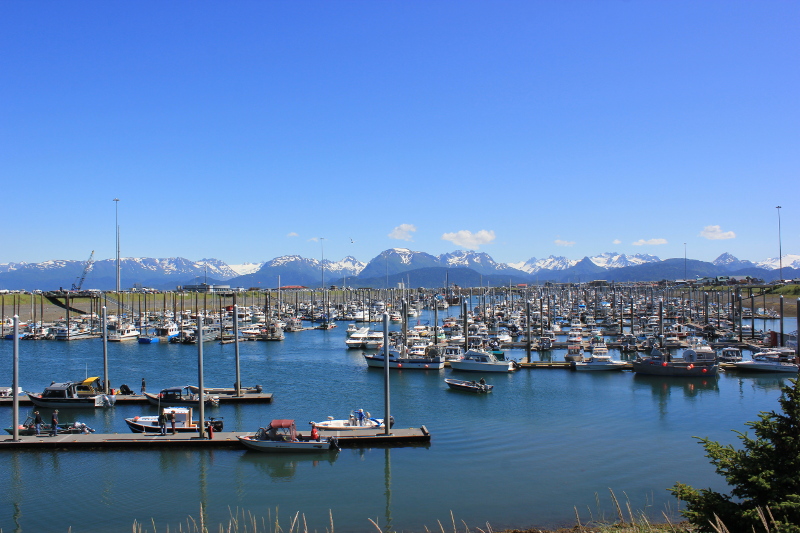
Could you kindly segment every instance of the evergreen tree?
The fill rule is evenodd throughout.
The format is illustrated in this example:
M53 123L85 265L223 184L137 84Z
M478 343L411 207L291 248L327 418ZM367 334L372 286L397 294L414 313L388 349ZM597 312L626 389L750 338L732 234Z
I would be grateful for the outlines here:
M678 499L687 502L687 509L681 513L702 531L713 531L711 524L717 524L717 516L729 531L764 531L764 521L768 524L770 533L800 533L800 388L798 379L790 379L790 385L784 386L779 402L783 413L763 412L759 414L759 420L745 424L754 430L755 438L751 438L745 433L735 431L741 441L741 449L736 449L731 445L723 446L717 442L696 437L704 447L717 473L723 476L732 488L729 495L705 489L697 489L678 482L670 490Z

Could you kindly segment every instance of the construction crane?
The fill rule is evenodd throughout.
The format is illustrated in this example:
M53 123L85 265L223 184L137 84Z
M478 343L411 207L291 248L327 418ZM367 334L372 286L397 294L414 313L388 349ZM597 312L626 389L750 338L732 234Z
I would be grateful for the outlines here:
M88 274L91 271L94 261L93 262L94 249L91 253L89 258L86 262L82 273L77 282L72 284L72 291L80 291L83 284Z

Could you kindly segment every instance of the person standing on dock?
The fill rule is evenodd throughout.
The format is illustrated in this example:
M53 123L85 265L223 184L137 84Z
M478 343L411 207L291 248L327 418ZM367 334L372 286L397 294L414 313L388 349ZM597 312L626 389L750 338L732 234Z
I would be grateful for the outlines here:
M172 410L169 415L169 420L171 424L171 431L174 436L176 432L176 414L175 410Z
M142 378L141 387L141 395L145 395L144 394L146 391L146 382L144 377Z
M160 429L160 434L162 435L166 435L166 426L167 416L165 410L161 410L161 411L158 418L158 422Z
M37 410L34 413L34 419L35 435L38 436L40 435L41 426L43 422L40 414Z
M50 436L54 437L57 436L58 430L58 410L54 410L51 419L51 427Z

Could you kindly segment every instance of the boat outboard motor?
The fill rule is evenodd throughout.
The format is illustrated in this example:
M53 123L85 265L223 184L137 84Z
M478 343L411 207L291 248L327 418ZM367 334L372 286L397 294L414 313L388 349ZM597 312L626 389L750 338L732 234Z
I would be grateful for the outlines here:
M255 387L255 389L257 393L261 393L263 389L261 385L259 384L258 383Z

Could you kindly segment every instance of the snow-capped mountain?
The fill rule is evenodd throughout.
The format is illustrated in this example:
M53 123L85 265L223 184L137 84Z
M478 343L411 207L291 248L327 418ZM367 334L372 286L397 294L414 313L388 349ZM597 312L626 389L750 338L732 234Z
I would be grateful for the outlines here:
M237 274L235 275L242 275L251 274L259 270L263 266L264 262L255 263L251 263L247 263L237 264L230 264L227 266Z
M635 265L661 261L658 257L646 254L637 254L633 255L621 254L614 252L607 252L588 258L591 262L600 267L606 269L622 268ZM565 270L578 264L582 260L571 259L561 256L551 256L541 259L533 258L521 263L509 263L509 266L521 270L530 274L534 274L541 270L550 270L554 271Z
M755 266L753 262L745 260L740 260L731 254L726 252L717 257L712 263L716 266L724 268L727 271L732 272L747 268L751 268Z
M630 255L613 252L611 253L605 253L595 256L590 257L590 260L596 265L606 269L617 268L621 268L641 264L658 262L661 260L656 256L645 254L638 254Z
M573 266L578 263L578 260L571 260L562 256L551 256L541 259L533 258L521 263L509 263L510 266L517 269L530 274L534 274L542 270L564 270Z
M437 258L441 266L449 267L451 268L456 267L469 268L483 274L491 274L513 270L515 268L505 263L497 263L487 253L461 250L439 255Z
M781 266L781 262L783 268L800 268L800 255L787 254L782 256L782 261L777 258L769 258L763 261L756 263L756 267L772 270L778 270Z

